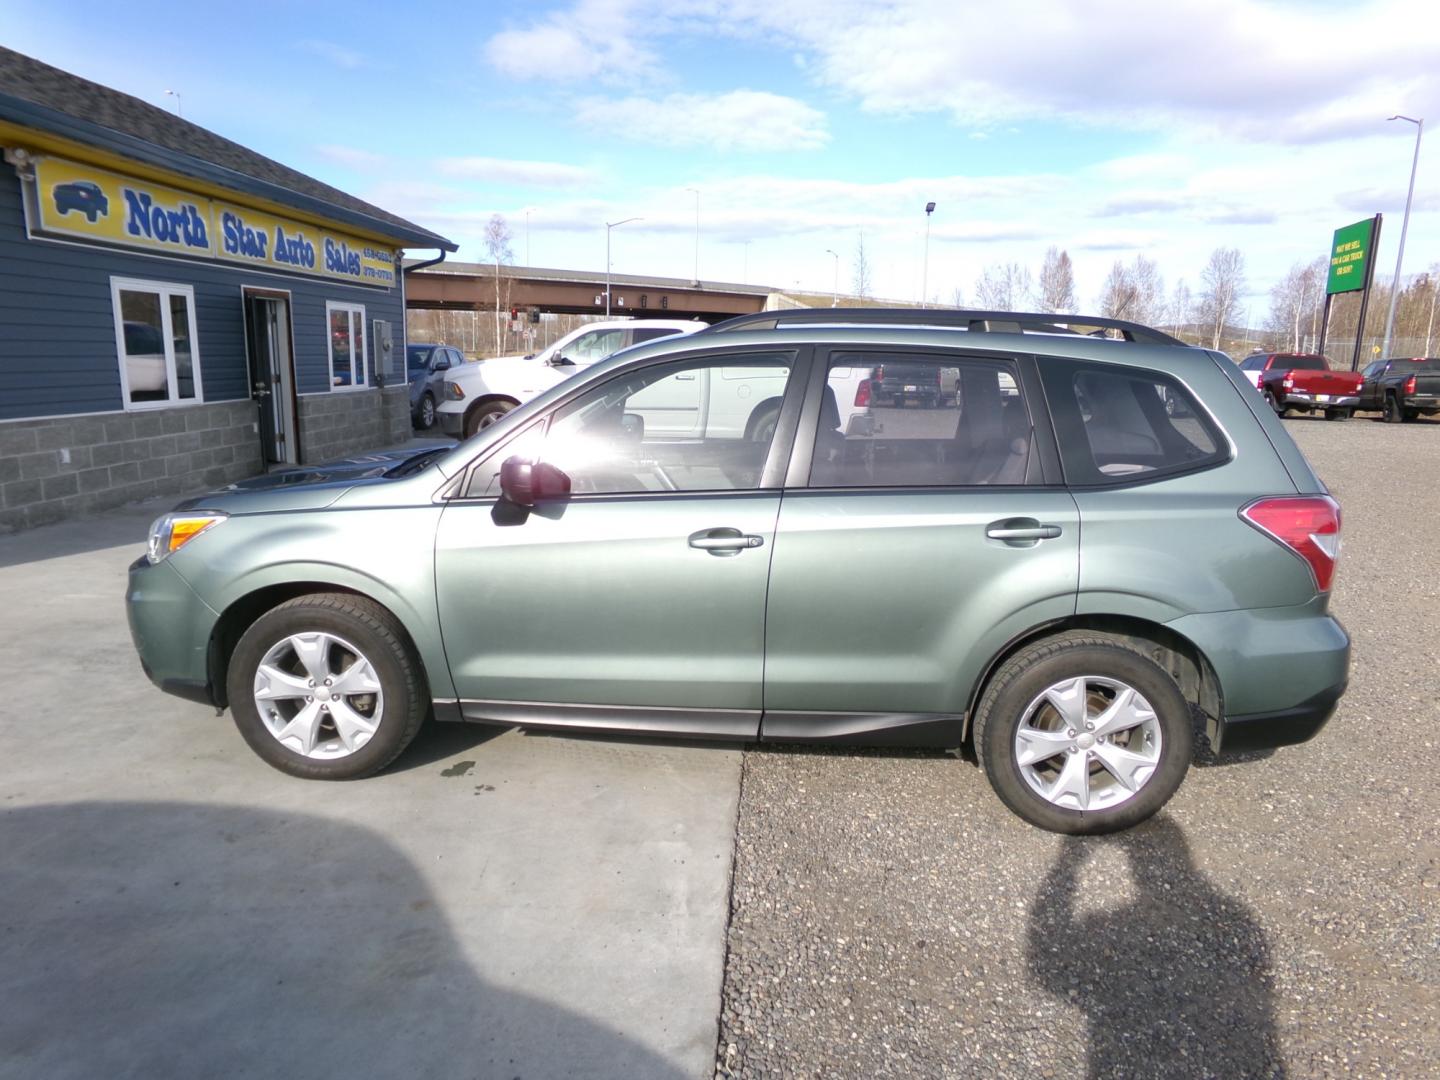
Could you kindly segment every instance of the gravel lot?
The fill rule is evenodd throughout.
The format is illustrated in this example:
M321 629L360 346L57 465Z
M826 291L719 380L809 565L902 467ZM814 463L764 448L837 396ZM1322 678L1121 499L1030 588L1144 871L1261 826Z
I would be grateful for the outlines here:
M1440 519L1440 424L1383 425L1363 417L1344 424L1293 418L1286 424L1345 508L1345 545L1333 607L1354 637L1353 681L1339 712L1315 741L1264 757L1194 768L1165 815L1113 839L1076 841L1033 830L1004 810L975 766L941 754L773 749L747 752L743 775L717 1075L806 1077L957 1076L1440 1076L1440 790L1433 773L1440 742L1440 565L1432 529Z

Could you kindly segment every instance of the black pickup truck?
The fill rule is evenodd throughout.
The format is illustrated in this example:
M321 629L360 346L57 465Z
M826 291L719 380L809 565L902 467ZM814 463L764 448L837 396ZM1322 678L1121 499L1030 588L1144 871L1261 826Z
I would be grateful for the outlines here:
M936 365L899 362L887 362L874 368L872 379L872 390L876 405L901 406L914 402L923 406L935 407L940 405L946 396L942 383L942 369ZM950 394L953 401L954 389L952 376Z
M1434 415L1440 412L1440 358L1390 358L1372 362L1364 369L1358 409L1380 411L1386 422L1414 421L1419 415Z

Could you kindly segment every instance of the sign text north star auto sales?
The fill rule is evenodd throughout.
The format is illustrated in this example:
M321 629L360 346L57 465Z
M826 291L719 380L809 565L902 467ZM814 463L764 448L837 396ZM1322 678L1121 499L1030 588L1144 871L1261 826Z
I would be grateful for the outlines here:
M349 235L66 160L46 156L36 162L37 230L119 245L235 262L257 268L306 274L365 285L391 287L395 284L395 254Z

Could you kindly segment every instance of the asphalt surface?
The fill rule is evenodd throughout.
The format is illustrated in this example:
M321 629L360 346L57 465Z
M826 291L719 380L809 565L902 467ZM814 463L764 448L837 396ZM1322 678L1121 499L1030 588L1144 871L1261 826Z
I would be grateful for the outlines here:
M244 745L227 714L159 693L141 673L122 612L127 564L140 554L155 506L0 538L0 967L0 1079L201 1077L693 1078L709 1074L713 1062L740 753L734 749L548 737L467 725L430 725L388 771L360 783L330 784L292 779L269 768Z
M717 1074L750 1077L1025 1076L1059 1077L1440 1076L1440 790L1435 771L1440 751L1440 561L1434 532L1440 523L1440 422L1387 426L1363 417L1345 423L1292 418L1287 426L1344 507L1344 545L1333 607L1354 638L1353 681L1337 715L1312 743L1226 764L1200 760L1165 813L1139 829L1111 838L1070 840L1029 828L1003 808L974 764L937 754L789 749L747 751L743 770Z

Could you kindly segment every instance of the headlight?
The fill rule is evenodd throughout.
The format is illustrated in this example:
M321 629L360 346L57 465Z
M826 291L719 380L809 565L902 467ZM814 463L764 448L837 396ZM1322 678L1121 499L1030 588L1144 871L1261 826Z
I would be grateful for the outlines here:
M167 514L156 520L150 528L147 555L150 564L156 564L204 532L226 520L228 515L220 512L201 512L186 513L180 512Z
M451 400L460 400L464 399L466 395L459 385L455 382L447 381L445 384L445 396Z

